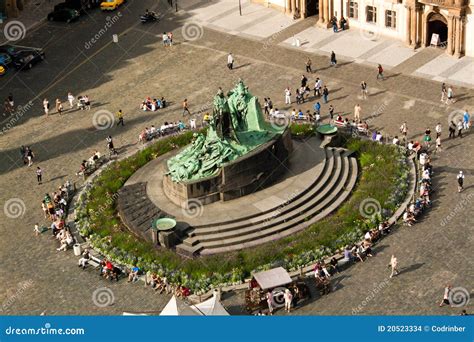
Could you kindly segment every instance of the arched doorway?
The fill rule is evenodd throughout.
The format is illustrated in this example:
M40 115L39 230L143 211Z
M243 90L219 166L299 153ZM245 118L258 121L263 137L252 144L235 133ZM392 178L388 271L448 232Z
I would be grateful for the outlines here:
M319 0L306 0L305 4L306 6L306 15L307 17L311 16L316 15L319 13Z
M439 38L440 45L445 47L447 40L448 36L448 32L447 21L445 17L438 13L433 13L428 16L427 21L427 41L429 46L431 41L433 34L438 34L440 39Z

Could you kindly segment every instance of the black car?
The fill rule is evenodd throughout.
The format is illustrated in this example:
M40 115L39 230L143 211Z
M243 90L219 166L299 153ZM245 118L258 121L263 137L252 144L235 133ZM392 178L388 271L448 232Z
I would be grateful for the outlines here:
M53 12L49 13L47 17L48 21L64 21L68 23L72 21L77 19L80 15L80 14L77 10L68 8L61 8L63 9L54 10Z
M33 65L41 61L45 58L45 54L43 50L39 48L27 47L22 46L10 45L6 44L0 46L0 53L4 53L9 55L11 57L13 66L17 69L29 69L33 67Z
M57 11L65 9L70 9L77 10L80 14L84 14L87 10L89 10L93 8L100 7L100 4L102 0L66 0L66 1L58 4L54 6L54 11Z

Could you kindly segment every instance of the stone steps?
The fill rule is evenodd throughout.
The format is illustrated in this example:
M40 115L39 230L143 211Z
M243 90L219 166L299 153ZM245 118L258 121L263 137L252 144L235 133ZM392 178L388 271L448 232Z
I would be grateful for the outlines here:
M242 225L243 222L254 223L258 222L259 220L263 220L271 218L277 215L281 211L280 209L287 207L290 203L295 201L304 196L319 184L325 184L330 176L330 171L334 166L335 161L333 149L325 149L325 157L323 169L311 185L284 203L276 207L250 215L241 217L236 219L229 220L225 222L217 222L201 225L195 225L193 232L190 232L190 236L196 235L194 233L203 235L207 234L211 234L217 231L222 232L233 229ZM219 227L215 226L219 225Z
M326 158L323 171L315 180L310 187L290 200L282 206L277 207L258 214L241 218L237 220L196 227L189 233L189 237L185 239L181 245L177 246L177 251L182 254L189 255L197 254L206 255L238 250L271 241L294 233L330 214L348 197L357 180L357 160L351 157L349 152L341 149L326 149Z
M241 226L229 231L222 232L220 228L217 228L214 234L205 235L201 235L196 232L193 238L199 240L204 247L211 248L216 244L207 242L218 240L224 246L231 242L226 239L234 240L232 238L249 234L256 232L270 229L271 227L286 223L298 216L300 216L316 206L317 208L319 202L326 197L337 183L343 170L347 169L347 165L341 162L348 159L335 157L336 161L334 168L335 172L329 175L333 175L320 186L316 185L304 196L290 203L283 213L277 213L277 215L268 219L264 217L263 220L253 223L246 223Z
M229 246L210 249L199 248L199 246L193 246L192 250L198 251L202 255L209 255L223 253L242 249L252 247L280 239L296 233L304 229L334 212L347 198L350 194L357 181L357 173L353 173L346 188L338 199L327 208L315 216L301 224L292 227L275 234L251 241L234 245L230 247ZM351 165L352 161L357 170L357 161L352 158Z

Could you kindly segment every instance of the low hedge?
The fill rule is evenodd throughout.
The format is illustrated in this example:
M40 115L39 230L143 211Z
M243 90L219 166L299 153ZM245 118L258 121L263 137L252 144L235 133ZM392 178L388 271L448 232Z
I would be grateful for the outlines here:
M187 145L192 139L191 132L161 140L128 158L114 163L100 174L82 193L76 205L77 224L82 235L88 237L93 247L111 259L129 266L136 265L144 270L167 276L170 282L183 284L198 294L215 287L240 283L254 271L266 269L280 265L291 271L308 265L330 254L348 244L360 241L367 228L371 227L381 219L390 216L405 197L408 190L408 181L409 167L403 151L394 146L381 145L373 142L350 139L344 146L357 154L361 169L358 184L352 195L335 213L317 222L301 232L274 242L232 253L202 257L195 259L183 259L173 251L155 248L151 243L138 239L122 225L115 208L115 201L117 192L132 174L151 160L174 149ZM362 216L359 208L362 202L369 197L380 204L381 213L368 219Z

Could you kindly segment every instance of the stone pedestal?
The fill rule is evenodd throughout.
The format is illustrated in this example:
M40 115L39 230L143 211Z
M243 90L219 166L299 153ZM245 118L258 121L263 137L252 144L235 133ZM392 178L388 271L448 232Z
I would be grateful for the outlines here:
M252 151L236 160L222 166L218 174L214 176L193 181L183 182L173 182L170 176L165 176L163 180L163 188L164 192L170 201L185 209L207 204L221 200L225 201L244 196L270 184L274 182L284 170L278 172L280 168L284 168L292 149L291 133L288 127L283 133Z

